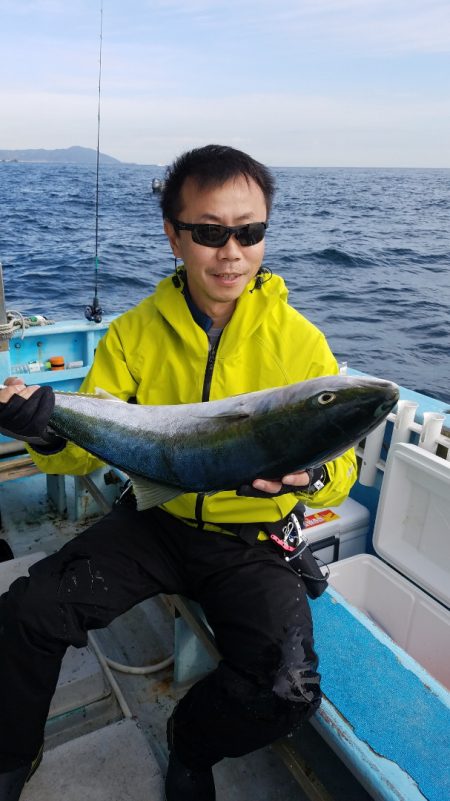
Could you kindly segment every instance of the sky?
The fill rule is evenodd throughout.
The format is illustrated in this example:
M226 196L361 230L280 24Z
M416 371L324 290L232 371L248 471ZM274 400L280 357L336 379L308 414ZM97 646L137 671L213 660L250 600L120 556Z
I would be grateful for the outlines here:
M0 149L96 147L100 40L100 24L103 20L100 150L123 161L145 164L166 164L186 149L212 142L233 145L272 166L450 167L450 0L225 0L102 0L91 0L0 0Z

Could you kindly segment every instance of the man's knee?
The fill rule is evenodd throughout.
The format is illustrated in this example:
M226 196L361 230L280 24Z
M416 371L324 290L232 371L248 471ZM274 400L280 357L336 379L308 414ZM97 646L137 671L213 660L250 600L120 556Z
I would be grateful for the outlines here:
M225 663L221 663L216 673L218 684L218 696L223 695L225 711L235 705L243 717L267 725L273 722L285 728L286 733L313 714L319 706L321 697L320 684L320 675L316 672L317 660L315 652L304 651L304 661L295 660L288 663L281 662L274 676L246 675L236 671Z
M195 685L179 703L172 716L168 729L169 746L174 746L180 758L190 767L201 770L214 764L225 756L236 757L266 745L290 733L313 715L320 703L319 677L314 673L314 681L311 685L302 678L300 691L283 694L276 693L273 676L251 675L243 673L222 661L216 670Z

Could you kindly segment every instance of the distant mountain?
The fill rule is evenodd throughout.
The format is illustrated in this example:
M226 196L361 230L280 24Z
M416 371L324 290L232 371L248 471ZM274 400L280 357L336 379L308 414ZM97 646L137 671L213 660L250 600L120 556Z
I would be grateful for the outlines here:
M77 146L73 146L65 149L52 149L54 150L40 149L8 150L0 150L0 161L39 162L53 163L90 164L96 164L97 151L94 149ZM100 163L107 164L118 164L122 163L117 159L105 154L100 153Z

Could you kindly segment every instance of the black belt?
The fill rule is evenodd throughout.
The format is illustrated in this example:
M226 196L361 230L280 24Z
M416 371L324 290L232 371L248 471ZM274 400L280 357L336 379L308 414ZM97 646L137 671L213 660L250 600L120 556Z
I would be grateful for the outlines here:
M247 523L238 524L215 522L209 524L221 530L216 533L230 534L238 537L250 545L255 545L258 539L259 532L263 531L269 535L274 533L281 537L281 533L286 524L291 513L294 512L302 528L305 515L305 505L299 501L294 508L283 518L277 521L271 522ZM185 521L195 525L195 521Z

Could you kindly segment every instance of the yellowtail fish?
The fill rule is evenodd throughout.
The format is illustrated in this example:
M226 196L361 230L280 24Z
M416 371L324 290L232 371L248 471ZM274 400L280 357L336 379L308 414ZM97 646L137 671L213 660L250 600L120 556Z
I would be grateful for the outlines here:
M55 407L50 419L50 428L57 434L72 441L109 464L116 466L131 476L137 492L139 508L160 504L181 493L190 492L210 493L236 489L258 478L273 479L332 460L359 442L383 421L396 404L399 396L398 386L390 382L362 377L328 376L277 388L248 393L203 403L152 406L129 404L119 400L79 394L55 392Z

